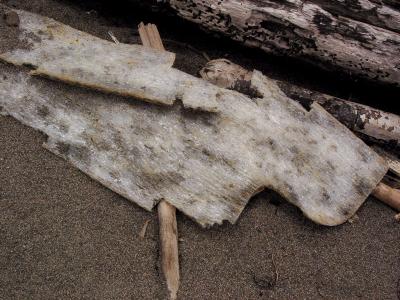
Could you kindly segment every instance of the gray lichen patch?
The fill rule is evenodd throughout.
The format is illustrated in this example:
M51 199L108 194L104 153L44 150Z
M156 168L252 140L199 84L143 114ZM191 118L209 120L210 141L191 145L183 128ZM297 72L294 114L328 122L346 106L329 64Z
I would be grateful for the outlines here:
M13 27L15 27L19 26L20 21L17 13L13 11L8 11L3 14L4 21L6 25Z

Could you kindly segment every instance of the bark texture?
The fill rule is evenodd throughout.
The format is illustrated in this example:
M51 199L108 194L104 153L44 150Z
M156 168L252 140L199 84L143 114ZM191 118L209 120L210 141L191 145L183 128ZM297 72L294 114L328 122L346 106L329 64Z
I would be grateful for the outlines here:
M394 1L364 0L312 0L312 2L320 6L328 12L335 15L342 16L372 25L394 31L400 33L400 14L399 10L400 6L400 2L395 0Z
M162 2L169 4L179 16L196 23L209 30L221 33L249 46L257 47L274 54L295 57L318 65L324 68L333 68L373 80L400 85L400 37L399 33L400 15L397 1L353 0L314 0L310 1L296 0L287 0L283 1L267 0L258 1L252 0L212 0L208 1L196 0L171 0Z

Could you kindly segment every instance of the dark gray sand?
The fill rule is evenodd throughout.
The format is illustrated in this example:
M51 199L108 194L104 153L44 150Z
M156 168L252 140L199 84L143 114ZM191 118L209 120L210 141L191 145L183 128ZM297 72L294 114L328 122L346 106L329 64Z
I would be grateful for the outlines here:
M157 214L148 212L110 191L41 147L46 138L32 129L22 125L10 117L0 117L0 299L166 299L166 294L158 264L159 260ZM200 227L182 214L178 214L181 273L180 299L397 299L399 291L400 267L400 224L393 221L394 211L371 198L360 210L354 223L331 228L316 225L305 219L298 210L271 192L265 191L251 200L237 224L227 224L207 230ZM308 68L310 75L302 76L298 71L299 64L292 73L289 66L265 55L260 64L260 52L244 49L227 42L220 42L189 27L187 34L180 24L171 25L168 19L162 20L161 35L178 42L166 42L167 48L178 53L177 66L194 75L205 62L201 54L183 45L189 43L214 58L225 55L247 67L255 66L272 76L288 78L293 81L327 91L335 90L339 96L368 93L356 83L350 83L337 92L338 82L329 83L329 75ZM104 38L110 29L121 41L132 43L138 40L133 29L138 20L153 20L142 12L133 10L131 19L118 19L109 17L113 13L91 0L83 6L70 2L44 0L18 1L0 1L0 2L46 15ZM147 219L151 219L144 241L137 236ZM389 94L390 90L382 88L382 92Z

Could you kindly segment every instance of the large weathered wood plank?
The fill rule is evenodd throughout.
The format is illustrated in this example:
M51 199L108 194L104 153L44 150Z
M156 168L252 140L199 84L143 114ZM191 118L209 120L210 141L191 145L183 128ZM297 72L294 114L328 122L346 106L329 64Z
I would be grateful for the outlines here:
M139 62L130 65L129 74L125 73L126 55L120 53L123 46L130 50L133 58L140 56L142 60L163 60L164 54L144 49L139 46L116 45L102 41L49 19L17 10L20 20L20 31L15 32L20 42L30 41L25 47L18 44L1 51L0 58L12 64L0 64L0 105L4 113L48 135L47 149L64 158L93 178L150 211L162 198L204 226L225 221L235 222L251 196L265 187L274 189L302 210L304 214L316 222L327 225L336 225L344 222L356 211L387 171L387 166L379 156L316 103L308 111L287 97L274 82L254 71L251 79L252 87L257 90L257 97L250 98L237 92L223 89L162 64L151 65ZM94 85L107 94L39 78L32 75L50 76L59 80L90 87ZM175 96L175 103L166 102L163 90ZM36 71L31 74L20 65L35 65ZM130 89L129 98L117 96L122 89ZM135 96L135 87L144 88L140 100ZM86 54L106 46L109 51L98 51L95 56ZM108 78L118 82L108 82Z

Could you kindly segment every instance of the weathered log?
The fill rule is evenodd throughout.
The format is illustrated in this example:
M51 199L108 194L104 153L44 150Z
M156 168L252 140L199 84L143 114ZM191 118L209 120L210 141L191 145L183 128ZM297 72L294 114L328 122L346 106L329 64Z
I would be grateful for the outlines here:
M400 36L399 32L400 16L397 1L353 0L342 1L314 0L309 1L295 0L280 1L268 0L259 1L247 0L243 1L239 0L222 1L216 0L207 1L199 0L169 0L164 2L174 9L178 15L209 30L221 33L248 46L257 47L274 54L295 57L326 68L332 68L373 80L400 85ZM154 4L154 1L148 0L143 2ZM129 0L134 3L138 0Z
M394 181L394 184L397 189L400 189L400 162L399 151L395 152L388 150L386 150L382 147L378 145L371 145L372 148L387 161L388 164L391 172L393 172L394 177L392 176L391 175L392 179L390 180Z
M361 138L367 142L371 142L379 144L390 150L398 151L400 148L400 116L386 112L364 105L345 100L325 94L310 90L282 81L276 81L281 90L290 98L299 102L304 106L309 107L312 102L316 102L321 105L339 121L351 130L359 134ZM233 89L251 96L256 92L251 89L251 83L252 71L246 69L225 59L216 59L208 62L200 72L202 78L219 86L225 88Z

